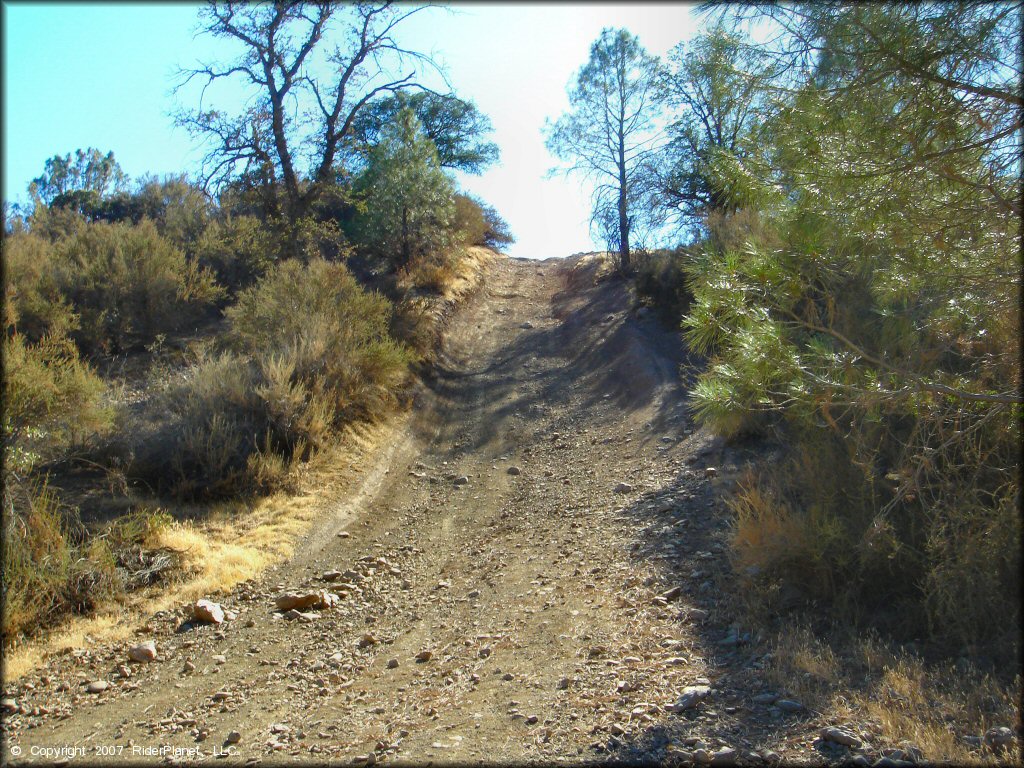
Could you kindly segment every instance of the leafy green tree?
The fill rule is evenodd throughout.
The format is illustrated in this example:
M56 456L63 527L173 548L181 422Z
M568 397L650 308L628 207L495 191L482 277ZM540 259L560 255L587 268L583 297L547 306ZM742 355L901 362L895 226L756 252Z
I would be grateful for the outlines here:
M984 622L1003 595L1019 594L1019 524L1012 511L1019 502L1021 379L1019 160L1012 149L1021 132L1021 15L1000 4L828 4L768 8L781 33L766 53L791 72L792 84L778 113L767 122L758 147L742 156L721 154L711 163L711 180L734 205L759 211L764 227L738 247L705 249L689 267L695 300L686 324L691 345L712 357L692 396L699 414L725 431L772 424L784 432L788 443L830 458L835 474L854 479L826 495L821 471L807 473L786 492L830 531L820 562L829 563L835 580L821 582L862 589L861 598L916 592L927 619L964 642L999 630ZM893 557L874 557L877 541L891 535Z
M670 52L667 66L661 79L661 98L675 117L668 129L670 140L664 151L664 174L660 189L682 228L694 232L708 213L727 210L730 201L712 183L710 166L718 151L740 156L753 139L755 127L767 117L769 71L764 55L720 21L690 41L678 45Z
M46 161L44 173L30 183L29 192L33 199L49 206L75 208L87 214L97 207L98 203L108 195L123 190L127 182L127 178L116 161L112 151L104 155L98 150L91 147L85 150L79 149L64 156L56 155Z
M434 143L437 149L439 163L443 168L478 174L498 160L499 152L497 145L482 138L493 130L490 120L478 110L472 102L465 101L454 96L425 91L412 94L403 91L371 102L359 113L353 125L353 135L358 144L371 146L377 143L383 129L405 108L412 109L422 125L425 133Z
M578 173L594 183L592 224L596 224L608 244L618 250L621 270L629 271L631 237L649 218L654 209L647 203L654 188L653 159L658 136L656 94L658 63L627 30L605 28L591 47L589 59L576 76L574 85L569 92L570 110L547 128L546 146L557 158L568 163L564 171Z
M407 107L383 130L380 142L370 150L365 171L355 180L354 191L365 203L365 208L356 221L357 238L365 249L382 257L396 270L409 265L414 259L441 251L449 244L454 214L454 184L441 169L434 144L424 133L414 112Z

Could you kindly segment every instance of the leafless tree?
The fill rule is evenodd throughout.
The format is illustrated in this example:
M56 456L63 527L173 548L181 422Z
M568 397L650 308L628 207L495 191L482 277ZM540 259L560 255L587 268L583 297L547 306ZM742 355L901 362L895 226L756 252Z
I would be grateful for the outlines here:
M357 115L375 95L415 87L421 67L436 68L429 56L403 47L393 35L400 23L429 6L398 8L391 2L361 2L349 5L332 2L212 2L200 10L201 32L231 42L242 49L236 58L182 71L178 90L197 79L202 85L199 109L179 112L178 123L208 144L202 170L204 185L215 187L239 178L260 188L268 214L290 223L300 221L335 178L336 167ZM238 114L202 108L207 89L219 81L238 81L251 95L245 108Z

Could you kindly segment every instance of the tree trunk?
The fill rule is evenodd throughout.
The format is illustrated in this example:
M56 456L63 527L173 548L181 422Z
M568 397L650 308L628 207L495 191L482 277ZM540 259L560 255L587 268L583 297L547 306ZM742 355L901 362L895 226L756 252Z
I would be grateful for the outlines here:
M619 130L619 147L618 168L619 184L618 199L620 271L624 274L628 274L630 270L629 222L627 204L627 183L624 140L623 130Z
M407 266L411 258L409 239L408 208L403 208L402 213L402 247L401 251L402 257L402 264L399 266Z

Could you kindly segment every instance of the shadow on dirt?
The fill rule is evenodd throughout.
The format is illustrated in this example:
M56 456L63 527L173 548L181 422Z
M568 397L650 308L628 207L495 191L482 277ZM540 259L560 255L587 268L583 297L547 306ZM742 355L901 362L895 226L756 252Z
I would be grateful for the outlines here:
M663 326L652 316L637 317L628 282L618 278L598 279L597 265L569 260L557 267L562 284L540 322L525 329L516 322L517 335L502 350L500 358L481 368L469 368L445 351L423 381L429 397L437 404L433 411L447 415L440 427L442 436L458 446L454 453L482 451L496 456L516 446L515 435L523 430L542 431L545 418L573 404L577 410L612 408L624 418L657 402L660 406L650 426L657 433L685 418L685 382L680 380L680 367L692 365L675 332ZM477 434L446 434L447 424L464 425L475 412L482 423ZM436 425L420 425L421 436Z

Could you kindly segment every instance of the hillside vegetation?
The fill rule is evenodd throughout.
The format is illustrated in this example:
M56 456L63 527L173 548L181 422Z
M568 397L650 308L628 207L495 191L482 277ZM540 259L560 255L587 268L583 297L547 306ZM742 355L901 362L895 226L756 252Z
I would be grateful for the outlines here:
M184 176L128 182L112 156L91 149L53 158L31 188L35 206L25 215L8 217L4 239L4 434L5 440L4 631L9 639L53 624L70 612L86 612L134 587L174 573L174 557L157 553L158 531L173 519L166 513L293 488L296 469L356 422L373 422L402 404L413 366L429 365L442 313L434 310L471 269L468 253L475 246L499 247L512 239L495 210L457 191L414 112L403 104L398 108L400 132L376 130L363 168L353 179L324 193L325 202L297 222L272 217L256 191L241 183L226 184L214 198Z

